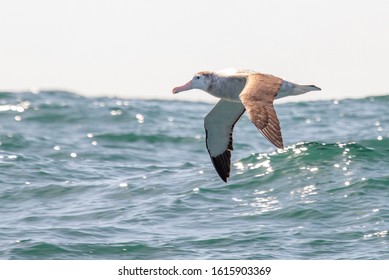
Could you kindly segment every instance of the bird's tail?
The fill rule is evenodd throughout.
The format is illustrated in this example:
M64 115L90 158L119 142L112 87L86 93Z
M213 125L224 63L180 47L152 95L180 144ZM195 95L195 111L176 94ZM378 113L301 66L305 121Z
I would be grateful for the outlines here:
M313 91L319 91L322 89L314 85L301 85L300 87L302 91L306 92Z
M280 98L288 96L298 95L306 93L312 91L317 91L321 90L320 88L314 85L301 85L290 82L284 80L278 93L276 98Z

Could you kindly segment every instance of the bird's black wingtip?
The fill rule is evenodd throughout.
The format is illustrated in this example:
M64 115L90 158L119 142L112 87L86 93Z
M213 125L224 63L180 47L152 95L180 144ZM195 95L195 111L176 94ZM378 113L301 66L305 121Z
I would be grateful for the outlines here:
M218 174L222 180L226 183L227 183L227 179L229 178L230 172L230 160L231 154L230 150L226 150L223 154L217 155L219 156L213 157L211 155L212 162Z
M220 178L226 183L227 183L229 176L229 172L227 173L224 172L219 169L216 169L217 172Z

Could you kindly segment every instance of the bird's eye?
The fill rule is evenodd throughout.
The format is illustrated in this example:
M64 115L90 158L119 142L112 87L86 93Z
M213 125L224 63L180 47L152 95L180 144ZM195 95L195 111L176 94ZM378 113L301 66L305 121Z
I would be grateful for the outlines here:
M196 79L200 79L200 76L196 76Z

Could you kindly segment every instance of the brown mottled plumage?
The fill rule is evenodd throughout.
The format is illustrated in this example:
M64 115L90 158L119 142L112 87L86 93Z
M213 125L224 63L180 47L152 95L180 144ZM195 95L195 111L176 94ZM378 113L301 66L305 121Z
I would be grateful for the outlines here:
M271 75L257 74L252 74L247 77L246 85L240 95L240 98L247 111L249 118L265 137L267 139L278 148L283 148L283 143L279 121L274 108L273 102L282 84L282 79Z

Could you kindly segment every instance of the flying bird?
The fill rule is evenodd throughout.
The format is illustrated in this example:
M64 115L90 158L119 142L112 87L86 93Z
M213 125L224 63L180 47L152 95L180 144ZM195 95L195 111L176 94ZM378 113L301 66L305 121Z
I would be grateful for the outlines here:
M283 149L283 141L279 121L273 104L274 100L284 97L303 94L310 91L322 90L318 87L313 85L300 85L286 81L278 77L249 70L227 69L218 72L208 71L203 71L196 73L190 81L183 85L173 88L173 94L192 89L200 89L220 99L213 109L207 114L204 120L204 124L206 135L206 146L214 166L218 174L225 183L230 176L231 154L233 147L233 142L232 135L234 126L244 112L247 110L248 116L251 121L258 129L262 133L265 138L278 148Z

